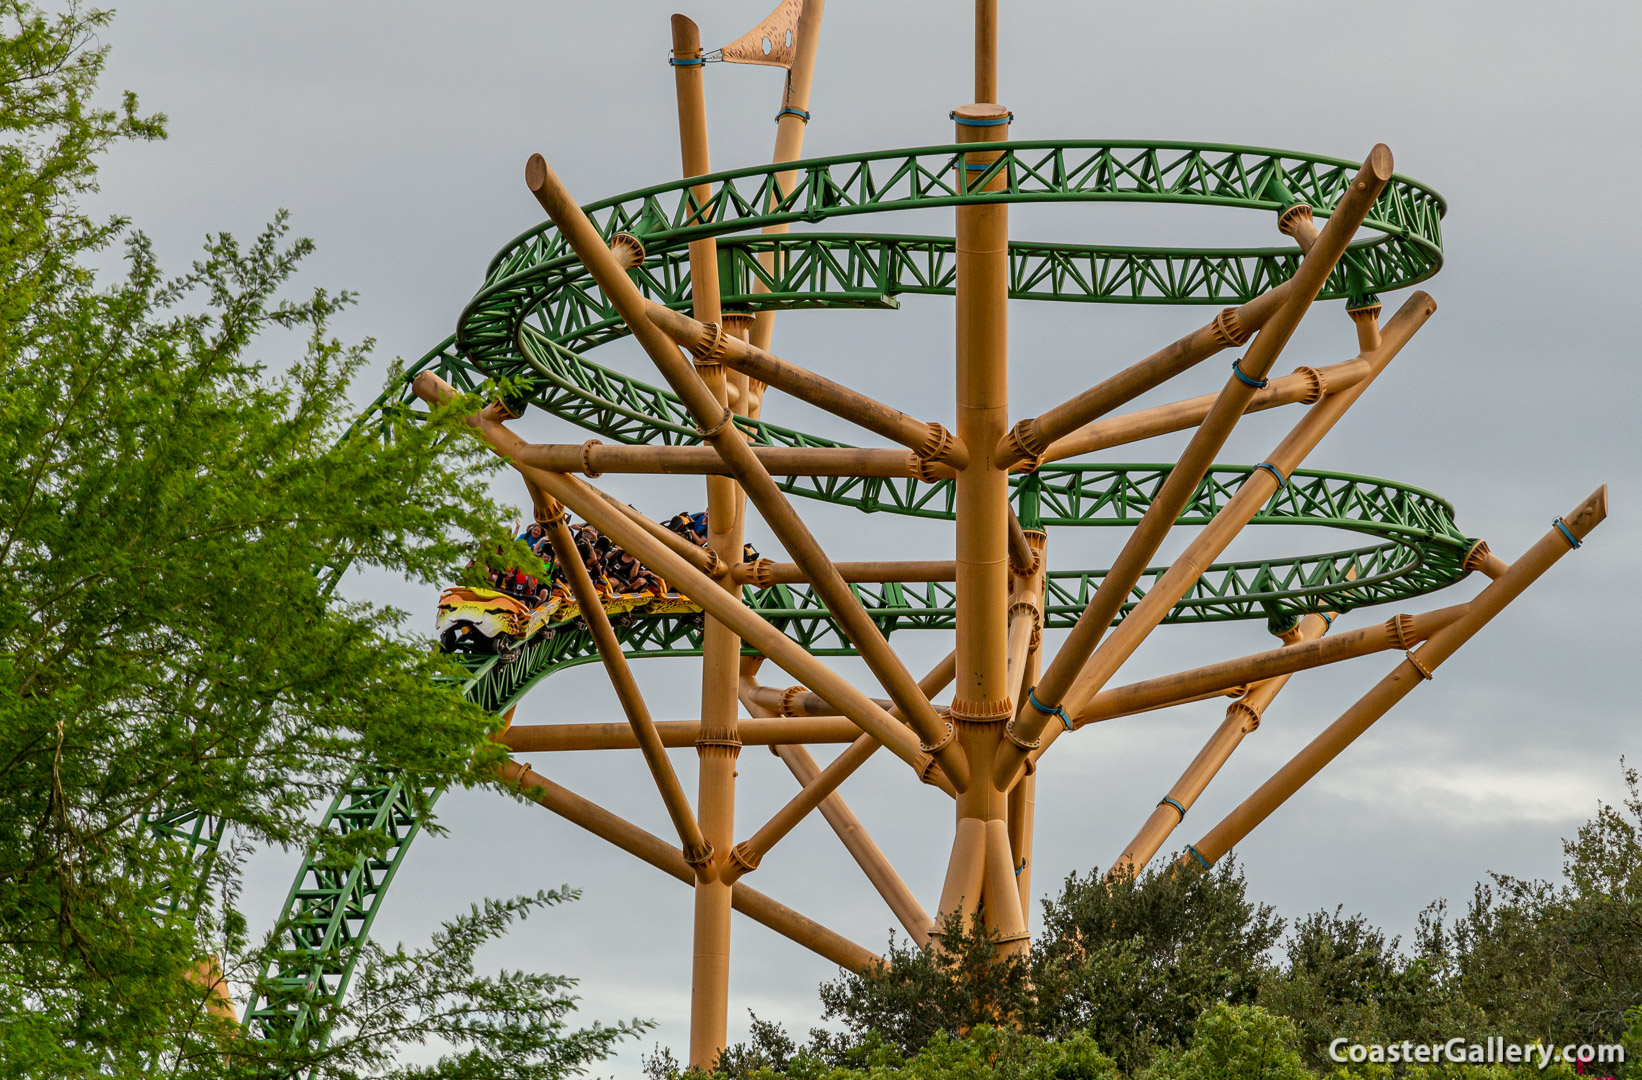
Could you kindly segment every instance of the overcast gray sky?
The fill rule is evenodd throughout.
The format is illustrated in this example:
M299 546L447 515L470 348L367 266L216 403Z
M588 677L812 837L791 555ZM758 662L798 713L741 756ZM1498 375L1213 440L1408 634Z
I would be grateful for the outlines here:
M1611 483L1611 520L1238 849L1255 895L1291 915L1342 904L1404 934L1433 898L1462 903L1487 871L1552 876L1561 863L1558 841L1620 790L1618 756L1638 752L1635 695L1638 494L1637 255L1642 12L1634 3L1256 3L1003 3L1000 87L1018 138L1146 138L1250 143L1358 158L1383 140L1404 171L1449 199L1437 314L1307 464L1401 479L1452 499L1462 528L1510 560L1600 482ZM141 0L119 8L107 89L132 89L171 118L169 142L117 150L105 167L102 209L130 214L178 269L210 230L251 234L281 206L319 247L303 280L361 293L343 333L377 338L380 358L416 358L450 332L493 252L540 217L521 180L526 157L543 151L582 202L674 178L679 172L665 3L286 3L262 5ZM681 1055L687 1043L690 893L544 811L480 790L448 796L439 809L450 836L417 842L375 927L378 938L414 940L477 898L574 883L580 903L523 925L492 959L581 977L584 1019L648 1016ZM949 142L948 110L969 100L969 4L831 2L826 12L807 154ZM1097 726L1057 745L1040 782L1035 883L1042 894L1068 873L1109 862L1221 716L1208 703ZM776 350L896 404L951 424L951 305L913 298L898 312L784 314ZM1201 323L1209 310L1015 304L1011 311L1013 411L1030 416ZM1296 677L1196 808L1177 840L1194 840L1392 665L1384 656ZM810 821L766 858L753 884L858 940L879 947L893 920L822 823ZM842 790L929 908L934 908L950 838L950 806L882 755ZM1013 214L1016 237L1115 242L1277 243L1269 217L1233 211L1078 206ZM737 917L730 1037L744 1035L748 1008L803 1031L818 1015L814 986L834 973L827 963ZM707 69L713 164L726 168L768 160L781 73L726 65ZM635 754L534 758L538 769L665 836L668 822ZM923 555L949 531L802 504L835 557ZM1268 646L1261 624L1246 623L1163 632L1124 669L1125 681ZM595 666L550 679L520 706L520 723L620 716ZM740 824L753 829L794 790L785 769L762 748L741 755ZM1315 309L1277 368L1337 361L1355 353L1350 325L1333 303ZM697 700L693 663L639 665L657 716L689 718ZM246 906L266 926L283 900L298 855L273 852L253 863ZM728 0L691 10L709 47L731 40L767 13L769 0ZM1295 418L1282 410L1247 419L1221 460L1257 461ZM702 502L701 494L611 477L607 486L659 517ZM1055 567L1105 566L1120 538L1059 533L1051 544ZM432 594L362 578L355 590L406 607L431 629ZM858 439L838 422L774 398L765 416L806 430ZM1240 539L1233 557L1340 540L1266 531ZM1224 369L1208 364L1145 400L1170 400L1217 388ZM950 646L929 635L895 639L917 672ZM618 343L597 358L658 382L633 349ZM934 214L861 226L924 232L951 229ZM1171 460L1180 442L1162 439L1113 458ZM521 425L534 438L585 438L540 416ZM1409 611L1456 601L1480 587L1471 580ZM1359 626L1395 613L1383 608L1349 616ZM640 1046L612 1066L634 1075ZM693 789L693 753L675 756Z

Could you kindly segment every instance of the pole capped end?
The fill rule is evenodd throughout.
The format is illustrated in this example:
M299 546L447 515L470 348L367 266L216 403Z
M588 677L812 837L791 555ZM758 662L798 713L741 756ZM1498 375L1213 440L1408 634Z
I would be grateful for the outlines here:
M1392 152L1389 147L1382 143L1377 143L1370 152L1364 163L1364 168L1377 180L1383 183L1390 179L1394 171L1394 160Z
M543 155L536 153L531 155L526 164L525 175L527 186L532 192L539 192L544 189L550 170Z
M1586 535L1606 518L1608 511L1607 485L1603 484L1572 511L1564 516L1561 520L1568 531L1572 533L1576 539L1583 541Z

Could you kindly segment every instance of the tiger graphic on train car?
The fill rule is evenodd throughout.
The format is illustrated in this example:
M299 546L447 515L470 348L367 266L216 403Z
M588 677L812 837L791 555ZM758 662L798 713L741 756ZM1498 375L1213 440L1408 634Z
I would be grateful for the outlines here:
M436 628L443 650L453 652L504 653L525 641L539 629L552 621L562 604L558 597L534 608L510 595L486 588L457 586L445 589L438 603Z

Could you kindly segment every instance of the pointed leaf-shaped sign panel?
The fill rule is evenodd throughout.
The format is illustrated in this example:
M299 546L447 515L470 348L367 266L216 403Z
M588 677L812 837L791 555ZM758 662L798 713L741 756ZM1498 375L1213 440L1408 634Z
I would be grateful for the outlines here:
M752 30L718 50L722 60L728 62L790 68L795 51L796 36L803 0L781 0L776 9Z

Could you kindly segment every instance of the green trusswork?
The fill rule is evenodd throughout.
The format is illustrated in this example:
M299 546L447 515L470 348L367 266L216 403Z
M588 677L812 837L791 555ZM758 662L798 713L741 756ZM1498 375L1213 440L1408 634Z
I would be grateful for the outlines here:
M586 208L603 235L630 232L643 240L647 259L631 275L648 298L679 310L691 306L687 242L719 236L721 291L727 309L893 308L902 293L950 295L956 282L951 237L817 233L755 235L765 224L815 224L838 216L986 202L1155 202L1212 205L1278 212L1303 201L1325 218L1358 168L1354 161L1206 143L1003 142L998 163L963 185L958 146L844 156L785 164L796 180L787 197L776 192L772 165L713 174L710 199L697 204L682 180L595 203ZM413 402L409 378L428 369L464 391L505 379L518 399L613 442L675 445L699 442L693 421L673 394L588 360L581 352L625 335L626 329L549 222L518 237L496 256L452 336L424 356L354 430L387 433L382 417L403 415ZM1257 514L1253 523L1328 526L1372 537L1370 545L1324 554L1214 565L1164 621L1179 623L1274 617L1327 607L1345 610L1420 596L1459 581L1470 540L1457 530L1449 503L1417 488L1369 478L1303 470ZM285 907L281 933L289 948L270 977L273 997L253 1002L244 1020L252 1035L301 1043L326 1038L325 1008L341 998L372 921L418 827L418 812L439 794L407 792L391 778L365 772L348 782L327 813L322 827L339 836L371 830L381 842L346 866L306 859ZM1169 249L1012 242L1011 297L1078 302L1236 304L1288 279L1300 262L1295 249ZM1441 268L1441 197L1400 175L1389 183L1364 225L1378 235L1351 246L1320 298L1357 298L1422 282ZM1154 498L1171 466L1063 463L1012 479L1012 499L1024 523L1043 527L1134 526ZM504 712L546 676L598 658L583 627L566 622L530 641L511 661L468 659L463 693L489 711ZM779 482L788 493L863 510L940 519L953 518L954 484L909 479L788 477ZM806 586L743 589L746 602L816 655L854 655L831 617ZM883 631L953 628L955 608L949 583L854 585L853 589ZM700 617L639 614L618 626L625 653L635 658L700 655ZM1050 571L1045 619L1048 629L1071 626L1105 572ZM1250 473L1247 466L1217 466L1208 473L1179 524L1205 524ZM845 445L762 421L736 421L756 445L825 447ZM1000 173L1007 178L1003 192L968 193ZM1154 567L1136 585L1129 608L1163 571ZM204 829L196 846L213 848L220 825ZM757 259L773 253L773 272Z

